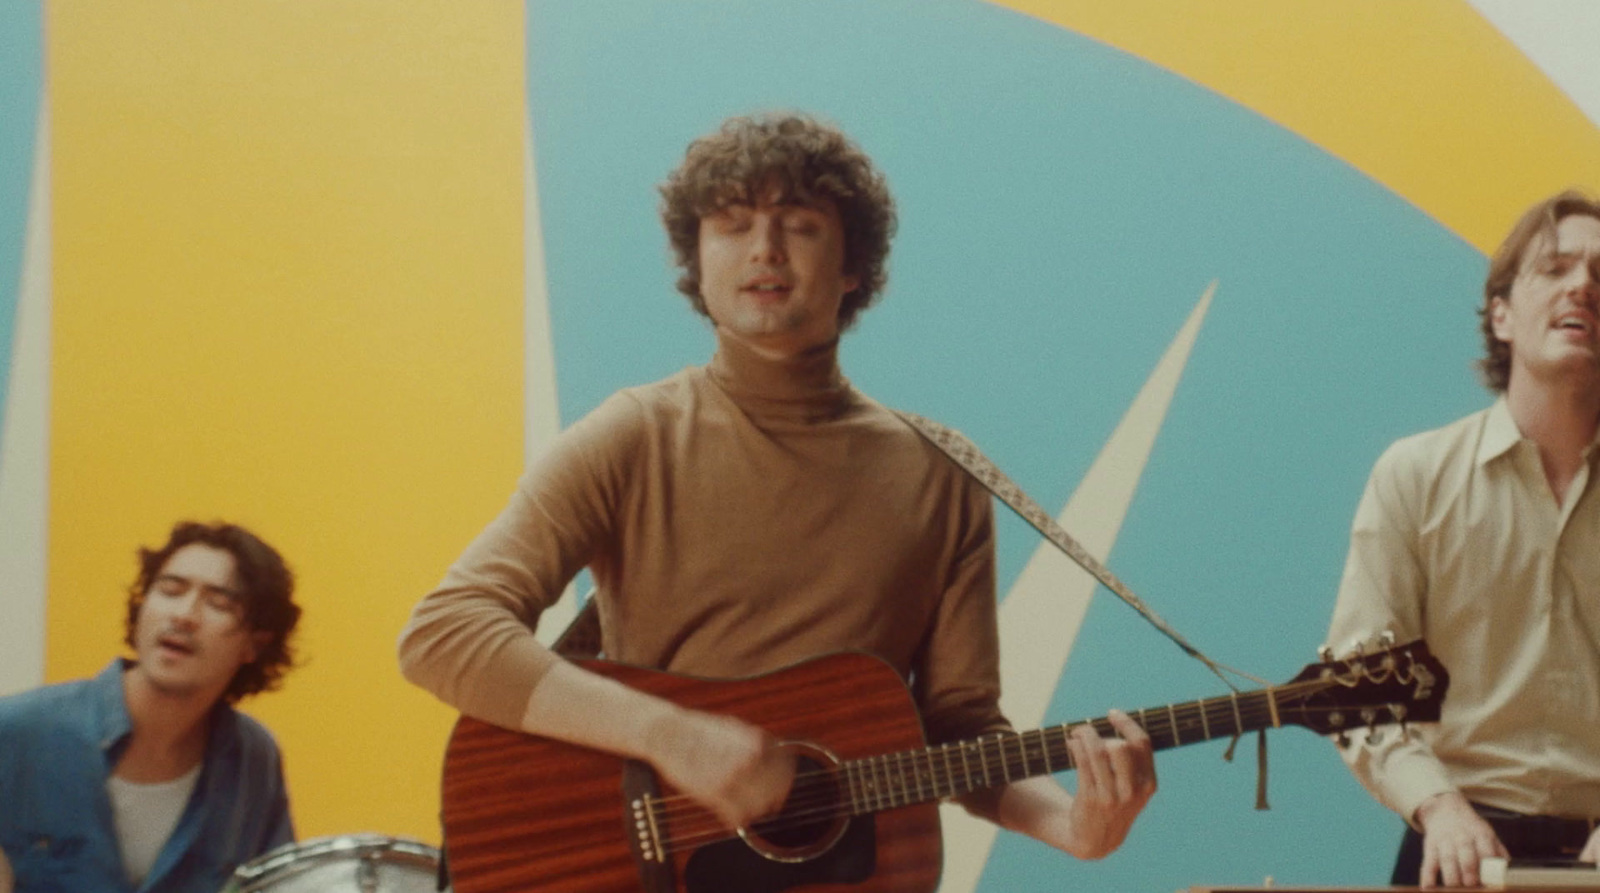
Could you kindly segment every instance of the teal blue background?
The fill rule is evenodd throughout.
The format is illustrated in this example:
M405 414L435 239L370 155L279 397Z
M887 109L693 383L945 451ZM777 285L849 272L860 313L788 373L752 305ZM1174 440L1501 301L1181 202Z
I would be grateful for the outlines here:
M41 5L37 0L0 3L0 425L4 424L15 335L15 323L39 108L43 83Z
M1109 563L1134 589L1215 658L1279 682L1313 659L1332 606L1354 507L1373 459L1395 437L1446 422L1489 402L1469 368L1479 348L1474 309L1486 262L1482 255L1369 178L1270 121L1156 67L1073 33L975 0L529 2L529 92L563 420L574 421L612 391L707 359L710 334L676 292L653 191L691 140L732 114L779 108L807 109L849 131L889 175L902 216L886 298L844 340L845 373L880 401L929 414L964 430L1046 506L1062 506L1209 282L1220 285ZM1199 883L1382 884L1402 826L1361 791L1327 742L1300 729L1271 736L1271 812L1254 813L1254 738L1227 764L1217 743L1160 755L1161 790L1121 851L1100 863L1080 863L1013 834L1000 836L980 890L1167 891ZM1106 593L1098 593L1058 688L1048 721L1216 695L1220 684ZM1007 592L1039 540L1009 516L1000 528L1000 593Z

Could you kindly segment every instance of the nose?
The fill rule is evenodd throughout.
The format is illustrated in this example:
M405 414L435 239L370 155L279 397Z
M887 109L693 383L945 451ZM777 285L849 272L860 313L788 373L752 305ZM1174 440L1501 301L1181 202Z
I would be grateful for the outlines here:
M768 213L756 213L751 230L751 260L764 265L773 265L780 264L786 259L781 222L775 215Z
M176 619L192 623L197 620L201 603L199 587L192 587L180 596L169 598L168 602L171 615Z
M1580 287L1592 298L1600 298L1600 253L1589 259L1587 263L1579 264Z

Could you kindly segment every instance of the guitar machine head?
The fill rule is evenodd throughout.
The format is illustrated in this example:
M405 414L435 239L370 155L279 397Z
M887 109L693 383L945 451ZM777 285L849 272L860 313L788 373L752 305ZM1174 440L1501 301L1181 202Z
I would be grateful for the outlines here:
M1367 742L1376 743L1383 737L1378 725L1400 723L1400 735L1405 736L1407 722L1437 722L1449 680L1449 674L1421 639L1397 646L1391 632L1386 632L1365 643L1360 643L1343 659L1335 659L1327 645L1319 649L1320 662L1306 667L1280 693L1280 709L1289 712L1291 720L1322 734L1332 735L1341 748L1349 744L1348 732L1361 728L1368 728Z

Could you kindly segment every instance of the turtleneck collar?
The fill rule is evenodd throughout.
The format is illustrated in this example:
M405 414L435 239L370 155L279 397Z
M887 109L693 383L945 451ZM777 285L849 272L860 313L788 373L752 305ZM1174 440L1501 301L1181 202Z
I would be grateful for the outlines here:
M730 337L719 328L715 332L718 348L707 368L710 379L743 410L754 418L806 422L824 421L838 417L853 401L853 390L840 372L837 357L837 339L794 357L775 360L761 355L736 338Z

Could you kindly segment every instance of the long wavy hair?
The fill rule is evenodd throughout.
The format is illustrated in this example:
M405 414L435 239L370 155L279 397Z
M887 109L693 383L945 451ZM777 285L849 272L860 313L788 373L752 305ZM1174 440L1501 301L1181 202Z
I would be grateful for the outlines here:
M242 588L243 624L254 634L267 633L254 661L239 667L222 696L230 704L252 694L275 689L294 662L291 638L302 611L292 600L294 575L278 552L244 527L222 522L207 524L184 520L173 527L166 544L156 549L138 548L139 573L128 589L125 642L134 648L137 619L153 583L172 555L185 546L198 543L229 552L234 558Z

